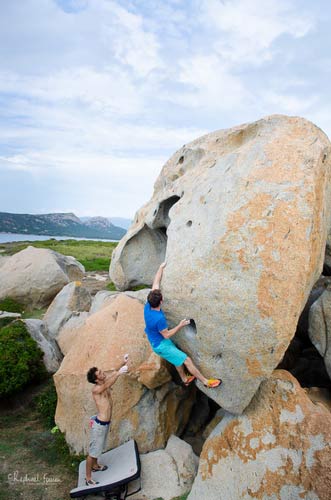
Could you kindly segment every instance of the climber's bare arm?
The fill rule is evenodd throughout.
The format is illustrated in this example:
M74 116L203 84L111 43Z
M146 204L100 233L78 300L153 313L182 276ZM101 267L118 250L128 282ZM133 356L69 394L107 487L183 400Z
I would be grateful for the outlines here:
M155 289L159 289L160 287L160 283L162 278L164 267L165 269L166 264L164 261L160 266L158 270L155 275L152 287L153 291Z

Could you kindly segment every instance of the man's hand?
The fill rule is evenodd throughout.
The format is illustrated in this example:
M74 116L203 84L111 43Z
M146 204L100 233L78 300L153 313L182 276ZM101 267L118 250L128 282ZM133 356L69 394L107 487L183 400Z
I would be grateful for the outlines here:
M119 374L123 374L128 372L128 367L127 365L123 365L118 371Z
M163 269L166 267L166 262L162 262L164 263L161 263L160 268Z
M181 320L178 326L181 328L185 327L183 326L188 326L190 324L190 320L186 319L182 319L184 320Z

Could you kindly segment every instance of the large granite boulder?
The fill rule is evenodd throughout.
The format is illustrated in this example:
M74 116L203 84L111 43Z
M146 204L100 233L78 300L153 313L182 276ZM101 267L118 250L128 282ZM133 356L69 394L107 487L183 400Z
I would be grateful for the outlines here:
M52 338L56 339L62 326L76 313L85 311L89 311L92 302L90 292L84 287L83 287L80 281L74 281L63 287L61 291L56 296L47 310L43 319L47 326L49 333Z
M43 360L46 369L49 373L53 374L58 370L63 357L56 342L50 337L48 332L47 327L43 321L38 319L25 319L24 322L28 331L30 335L37 343L39 347L44 353Z
M276 370L270 379L264 382L243 415L237 416L228 413L213 431L205 443L200 457L199 471L187 500L235 500L243 499L276 500L329 500L331 489L331 414L324 406L311 402L305 392L288 372Z
M161 286L165 298L163 306L171 325L184 318L192 318L196 322L194 328L184 328L174 337L175 342L190 355L204 374L223 378L223 385L218 389L200 388L227 410L239 414L247 406L264 378L270 375L281 359L295 331L299 316L322 269L330 208L330 143L326 135L313 124L303 119L276 115L248 124L206 135L181 148L164 166L156 182L152 199L137 213L133 224L114 252L109 275L120 290L142 283L150 284L161 261L167 261Z
M324 359L325 366L331 380L331 286L328 287L311 307L309 315L309 336L313 344Z
M58 399L55 419L58 426L65 434L67 442L75 452L87 452L89 436L89 417L97 412L91 394L93 386L87 382L86 373L90 367L96 366L106 371L120 366L125 353L129 353L130 359L129 364L130 374L121 376L112 388L113 410L110 438L111 447L116 447L130 438L135 438L141 452L151 451L164 446L171 434L176 434L182 431L187 422L194 397L194 388L187 389L175 385L171 380L164 363L152 352L144 332L143 313L143 305L137 300L120 293L108 306L88 317L83 325L78 328L59 370L54 376Z
M25 249L15 254L7 260L0 268L0 300L7 297L14 299L20 303L25 304L28 309L39 308L48 306L57 293L67 284L71 281L82 279L84 272L84 268L77 260L72 257L63 255L48 249L41 249L30 246Z

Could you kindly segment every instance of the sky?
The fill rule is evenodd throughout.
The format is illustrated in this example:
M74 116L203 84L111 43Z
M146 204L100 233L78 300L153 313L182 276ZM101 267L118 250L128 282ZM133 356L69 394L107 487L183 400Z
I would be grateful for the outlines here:
M152 196L153 186L165 161L183 145L206 133L252 121L274 113L302 116L312 121L331 137L331 34L331 2L323 0L163 0L0 0L0 211L19 213L73 212L79 216L118 216L130 218Z

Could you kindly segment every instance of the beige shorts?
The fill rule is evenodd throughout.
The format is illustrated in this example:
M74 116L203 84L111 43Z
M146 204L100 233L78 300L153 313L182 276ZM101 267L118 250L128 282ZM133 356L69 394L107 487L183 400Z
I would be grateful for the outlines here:
M99 423L95 420L96 416L92 416L90 420L90 435L89 452L89 456L94 458L98 458L103 452L106 446L107 438L110 427L110 423L104 425Z

